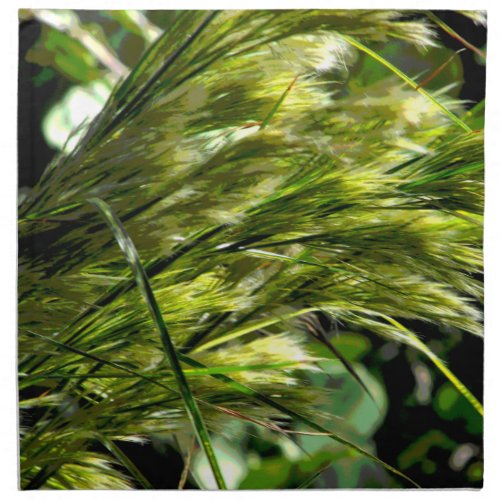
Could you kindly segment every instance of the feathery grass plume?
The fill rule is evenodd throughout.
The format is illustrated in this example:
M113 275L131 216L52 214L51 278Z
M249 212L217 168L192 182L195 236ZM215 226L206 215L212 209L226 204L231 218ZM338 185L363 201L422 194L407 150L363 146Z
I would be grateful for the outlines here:
M394 39L424 49L438 44L431 23L393 11L276 11L180 12L115 91L74 150L57 157L19 208L19 358L21 425L21 488L130 488L133 482L112 465L118 461L140 485L141 479L119 454L95 452L95 443L113 445L125 439L146 439L154 433L191 433L189 420L152 319L141 299L131 272L105 223L86 200L95 197L105 200L119 216L138 251L193 394L209 430L215 432L238 413L270 423L282 407L328 427L329 416L317 412L318 403L336 394L306 385L300 371L317 369L300 316L320 311L347 326L360 327L421 350L412 333L395 326L383 318L421 321L482 336L481 315L476 305L481 296L483 134L464 132L449 116L463 116L463 104L446 96L446 89L423 95L389 71L382 80L358 89L348 78L359 57L356 44L375 48ZM247 385L263 397L259 400L237 389Z

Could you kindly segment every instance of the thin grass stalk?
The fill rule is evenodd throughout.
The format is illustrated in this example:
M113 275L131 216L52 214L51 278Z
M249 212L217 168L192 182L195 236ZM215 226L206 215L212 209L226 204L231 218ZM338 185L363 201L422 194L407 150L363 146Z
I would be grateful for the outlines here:
M410 337L411 339L416 345L434 364L446 377L480 415L484 417L484 410L483 406L475 396L470 391L438 357L435 353L412 332L407 329L400 323L394 319L381 313L380 316Z
M457 40L484 60L486 60L486 53L465 39L448 25L438 17L431 11L425 11L426 15L449 35Z
M97 198L87 200L95 206L111 230L125 257L133 273L144 300L157 327L169 362L173 371L195 434L200 445L203 448L217 484L220 489L227 489L223 476L210 440L209 434L201 413L193 396L182 368L175 348L169 334L145 271L134 244L120 221L107 203Z
M389 69L400 78L409 85L432 102L457 125L462 128L465 132L469 133L473 132L471 128L457 116L435 98L412 79L386 59L359 41L347 35L338 34L339 36L352 46L364 52Z

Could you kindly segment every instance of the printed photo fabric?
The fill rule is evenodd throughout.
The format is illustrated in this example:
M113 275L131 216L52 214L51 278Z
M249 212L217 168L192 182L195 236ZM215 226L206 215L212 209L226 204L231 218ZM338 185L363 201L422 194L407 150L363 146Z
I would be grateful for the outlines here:
M485 105L486 13L478 11L368 10L19 10L18 197L18 360L20 489L232 489L481 488L483 479L483 134Z

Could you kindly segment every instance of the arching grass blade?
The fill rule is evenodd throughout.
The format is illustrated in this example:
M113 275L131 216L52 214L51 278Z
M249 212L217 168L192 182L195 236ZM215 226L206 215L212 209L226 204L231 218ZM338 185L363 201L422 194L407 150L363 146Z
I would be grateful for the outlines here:
M122 450L110 439L105 436L100 435L99 439L101 442L116 458L130 473L138 482L145 489L153 489L153 486L151 484L141 472Z
M151 315L158 329L168 360L173 371L195 434L200 445L204 450L218 486L221 489L226 489L226 485L216 458L204 420L193 396L183 371L157 302L145 271L141 262L135 246L118 217L114 214L110 206L102 200L93 197L89 202L96 207L110 228L128 263Z
M439 358L435 353L412 332L407 329L399 322L388 316L380 314L387 321L410 337L418 349L422 351L434 364L448 379L453 385L465 398L481 416L484 416L484 410L482 405L479 401L469 390Z
M445 106L434 98L433 96L420 86L412 79L386 59L357 40L347 35L339 35L349 44L364 52L385 66L405 82L436 105L445 114L454 122L466 132L471 133L472 129Z
M457 40L484 60L486 60L486 53L466 40L454 30L447 24L438 17L431 11L425 11L426 15L442 29L449 35Z

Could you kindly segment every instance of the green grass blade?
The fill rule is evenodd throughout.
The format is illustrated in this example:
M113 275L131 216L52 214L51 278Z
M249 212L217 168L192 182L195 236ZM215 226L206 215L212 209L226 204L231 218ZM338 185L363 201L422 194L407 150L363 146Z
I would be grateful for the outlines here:
M192 351L194 353L205 351L211 348L240 337L249 333L251 333L261 329L304 314L318 310L318 308L305 308L298 311L282 315L278 317L267 318L255 321L245 326L233 330L227 334L216 338L203 344Z
M445 106L434 98L431 94L421 87L412 79L386 59L357 40L347 35L339 35L349 44L364 52L389 69L400 78L413 88L432 102L456 124L468 133L472 132L471 128Z
M69 351L97 362L103 365L109 366L124 372L130 376L140 378L159 386L173 393L177 394L177 391L157 381L153 378L142 374L119 364L105 359L74 347L67 344L37 333L33 331L27 330L26 332L31 335ZM51 378L41 374L40 377L47 378ZM38 373L33 376L37 377Z
M297 488L298 489L305 489L309 486L324 472L331 466L331 462L324 466L322 467L311 476L301 483Z
M114 378L144 378L149 381L152 379L171 378L171 374L150 374L144 375L138 372L130 373L101 373L97 374L93 373L82 374L60 373L56 372L44 373L43 372L30 375L19 373L20 377L24 380L29 379L29 385L45 379L91 379ZM193 369L183 369L184 373L187 377L197 377L216 374L225 374L251 371L272 370L295 367L304 363L303 361L287 361L283 362L232 366L212 366L207 368ZM81 351L79 352L88 356L88 354ZM99 363L104 363L101 357ZM122 370L127 368L121 367ZM23 382L20 382L21 387Z
M375 398L370 390L359 374L357 372L354 366L340 351L337 347L335 347L331 341L329 341L323 333L319 333L315 336L319 342L320 342L340 361L343 366L368 396L371 400L379 412L380 414L381 412L380 408Z
M486 62L486 53L480 49L469 42L460 35L447 24L438 17L431 11L426 11L425 14L442 29L449 35L457 40L480 57Z
M453 60L459 54L465 50L466 49L462 48L450 56L446 61L433 71L430 75L425 78L418 84L418 88L423 87L427 85L443 71Z
M204 450L218 486L221 490L227 488L214 452L206 426L197 404L192 394L178 358L175 348L169 334L147 276L134 244L119 219L113 212L108 204L97 198L91 198L89 202L96 207L110 228L130 267L145 301L157 327L168 359L184 401L194 431L200 445Z
M54 208L48 211L31 213L19 218L19 223L37 221L59 215L64 214L82 206L82 202L72 202Z
M111 440L106 437L100 434L99 439L101 442L117 459L130 473L134 479L136 479L141 486L145 489L153 489L152 485L135 465L121 449Z
M275 114L284 101L294 85L298 77L297 75L292 81L287 88L280 97L262 123L259 130L263 130L268 125Z
M484 416L484 410L482 405L477 399L469 390L439 358L435 353L412 332L405 328L402 324L390 317L382 314L379 315L387 321L410 337L418 349L422 351L447 378L453 385L465 398L481 416Z

